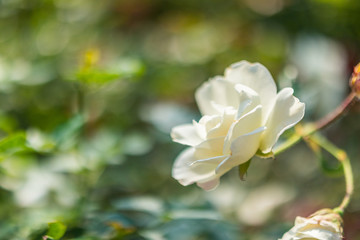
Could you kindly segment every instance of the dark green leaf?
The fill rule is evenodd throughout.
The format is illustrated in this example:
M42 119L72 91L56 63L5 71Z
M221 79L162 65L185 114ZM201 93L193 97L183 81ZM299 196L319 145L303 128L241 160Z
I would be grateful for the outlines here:
M11 133L15 128L16 124L16 121L12 118L8 116L4 115L0 113L0 129L5 132L7 133Z
M63 124L56 128L53 134L53 136L55 140L58 144L63 144L61 143L69 142L69 140L71 140L79 133L85 122L85 118L83 115L79 114L73 117Z
M248 168L249 168L251 162L251 158L250 160L240 165L239 166L239 176L242 181L245 181L246 176Z

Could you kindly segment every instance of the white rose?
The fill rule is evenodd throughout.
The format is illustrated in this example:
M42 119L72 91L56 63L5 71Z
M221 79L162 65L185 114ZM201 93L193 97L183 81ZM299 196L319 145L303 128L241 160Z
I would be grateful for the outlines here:
M279 137L285 130L293 126L304 117L304 104L294 97L292 88L286 88L277 93L276 85L269 71L262 65L258 63L251 64L245 60L231 65L225 72L225 75L216 77L203 84L196 92L195 96L198 105L203 116L200 121L178 126L173 128L171 134L173 141L190 146L181 153L176 159L173 167L172 176L185 186L194 183L206 190L214 189L219 183L219 178L233 167L245 163L254 156L258 149L265 153L269 153Z
M303 239L324 240L342 240L342 219L338 214L334 213L329 209L324 209L313 215L308 218L298 217L296 218L294 227L289 230L280 240L299 240Z

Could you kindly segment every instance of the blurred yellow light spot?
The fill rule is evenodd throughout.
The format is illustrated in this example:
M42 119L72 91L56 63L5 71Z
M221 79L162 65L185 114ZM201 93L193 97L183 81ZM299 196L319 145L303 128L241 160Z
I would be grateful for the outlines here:
M87 68L93 67L93 66L97 64L100 58L100 50L96 48L92 48L87 50L84 55L84 67Z

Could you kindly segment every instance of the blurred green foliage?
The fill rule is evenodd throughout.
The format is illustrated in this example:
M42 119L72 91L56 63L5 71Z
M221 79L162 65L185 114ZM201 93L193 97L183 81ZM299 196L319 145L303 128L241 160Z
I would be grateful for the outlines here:
M342 199L343 181L342 177L330 178L322 174L321 163L302 143L273 160L253 159L245 182L239 181L236 171L226 174L217 190L207 193L194 186L184 187L171 178L171 164L182 147L171 142L169 135L171 127L199 118L193 95L195 88L210 77L222 74L225 67L239 60L259 61L269 68L280 87L292 86L301 100L306 102L306 121L314 120L335 108L348 91L347 84L351 69L360 58L360 0L241 0L215 1L133 0L107 1L83 0L0 0L0 239L41 239L46 235L54 239L152 239L156 240L227 239L278 239L291 225L296 215L305 216L320 208L335 206ZM358 183L360 174L359 106L355 106L346 117L325 132L331 140L349 152L354 164L355 175ZM356 185L354 199L345 218L345 231L347 239L360 239L360 190Z
M49 228L46 234L46 238L50 238L56 240L60 239L65 233L66 231L66 226L60 222L51 222L53 223L49 223Z

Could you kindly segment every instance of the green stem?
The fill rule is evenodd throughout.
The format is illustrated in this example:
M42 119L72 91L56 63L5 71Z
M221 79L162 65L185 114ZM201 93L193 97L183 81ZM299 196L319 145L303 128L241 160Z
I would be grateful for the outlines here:
M313 123L309 123L304 126L299 125L295 127L295 134L294 134L284 142L276 147L273 151L273 155L277 155L285 151L297 143L304 137L308 136L318 130Z
M316 144L324 149L332 155L342 164L345 178L346 192L344 197L340 205L334 209L340 213L343 213L344 210L348 205L350 201L354 189L354 185L352 169L350 160L347 155L346 152L336 146L330 142L325 138L318 134L314 134L307 137L306 140Z
M294 145L302 139L302 136L298 134L294 134L283 143L274 149L273 154L273 155L277 155L285 151L289 148Z
M347 159L343 161L343 165L345 178L346 184L346 194L343 199L342 203L338 206L338 210L339 208L342 212L347 207L350 202L354 187L353 181L353 177L351 164L349 158L345 158Z

